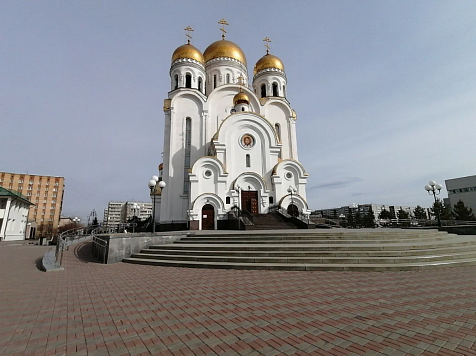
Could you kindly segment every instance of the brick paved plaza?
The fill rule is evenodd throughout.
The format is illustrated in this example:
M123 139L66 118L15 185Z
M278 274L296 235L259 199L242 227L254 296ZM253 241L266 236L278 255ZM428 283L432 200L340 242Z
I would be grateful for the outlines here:
M151 355L165 354L206 355L222 354L235 355L315 354L320 355L476 355L476 267L469 267L416 272L302 272L187 269L126 264L102 265L94 262L90 254L90 242L74 246L65 253L64 271L46 273L38 270L35 262L49 247L0 244L0 355Z

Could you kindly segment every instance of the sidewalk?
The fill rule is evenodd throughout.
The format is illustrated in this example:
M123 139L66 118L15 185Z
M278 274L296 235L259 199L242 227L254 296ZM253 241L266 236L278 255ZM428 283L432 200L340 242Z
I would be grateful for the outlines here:
M28 245L0 246L0 355L213 355L217 354L238 355L313 354L322 355L476 355L476 267L459 268L417 272L306 272L187 269L126 264L103 265L95 263L90 253L90 241L72 246L64 255L64 271L49 273L40 272L34 263L51 247Z

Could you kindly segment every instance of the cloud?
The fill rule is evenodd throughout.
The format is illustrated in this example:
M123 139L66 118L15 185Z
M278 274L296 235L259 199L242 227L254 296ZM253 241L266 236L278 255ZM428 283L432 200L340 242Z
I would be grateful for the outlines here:
M326 182L316 185L307 188L308 191L311 191L321 189L333 189L346 187L354 183L362 181L362 179L358 177L341 177L343 178L338 178L338 179L331 182Z

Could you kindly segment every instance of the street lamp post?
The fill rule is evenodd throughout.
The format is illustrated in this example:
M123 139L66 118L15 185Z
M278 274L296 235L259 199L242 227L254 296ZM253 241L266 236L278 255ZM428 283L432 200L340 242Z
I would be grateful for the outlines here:
M80 218L76 217L75 216L72 220L74 223L74 228L76 231L77 227L77 223L80 222Z
M159 177L157 176L152 176L152 177L148 184L150 190L152 195L153 195L153 213L152 211L153 219L153 225L152 232L154 233L156 232L155 219L155 205L156 199L155 188L157 184L161 189L165 188L166 184L164 181L159 181Z
M135 233L135 226L137 219L136 214L138 209L140 209L140 206L136 203L135 202L132 206L134 216L133 214L133 224L132 222L133 233Z
M293 197L293 193L295 192L293 187L289 186L288 190L287 188L288 193L290 193L291 197L291 204L292 208L291 213L292 211L292 217L296 217L296 213L294 209L295 205L294 204Z
M437 201L436 195L438 195L441 193L442 185L437 183L434 181L430 181L428 185L425 186L425 190L427 191L429 195L433 195L434 197L435 205L434 205L437 215L438 226L440 227L442 226L440 216L440 210L441 204L438 204L438 199Z

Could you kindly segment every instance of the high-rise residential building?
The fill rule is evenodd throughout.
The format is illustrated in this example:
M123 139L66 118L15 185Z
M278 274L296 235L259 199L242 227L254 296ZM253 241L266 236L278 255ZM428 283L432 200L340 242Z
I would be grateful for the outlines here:
M125 223L131 219L135 216L139 218L140 220L144 220L150 217L152 213L152 203L148 202L132 201L128 201L126 202L109 202L108 208L104 209L104 224L110 225L114 225L118 224Z
M398 211L402 210L409 214L410 219L414 217L414 213L413 212L416 207L406 206L398 206L379 204L360 204L358 205L354 205L339 207L341 208L324 209L313 211L312 214L314 215L331 218L347 217L350 214L354 215L358 212L362 216L366 214L371 208L373 213L376 220L378 220L381 213L384 209L391 213L392 219L398 219ZM428 217L428 209L425 209Z
M56 233L60 219L62 209L64 193L64 177L4 172L0 172L0 187L15 191L23 195L34 205L30 206L28 217L28 222L35 221L37 225L37 236L53 237Z
M464 177L445 180L445 183L448 194L448 198L451 208L461 200L465 205L467 207L471 208L476 216L476 175Z

